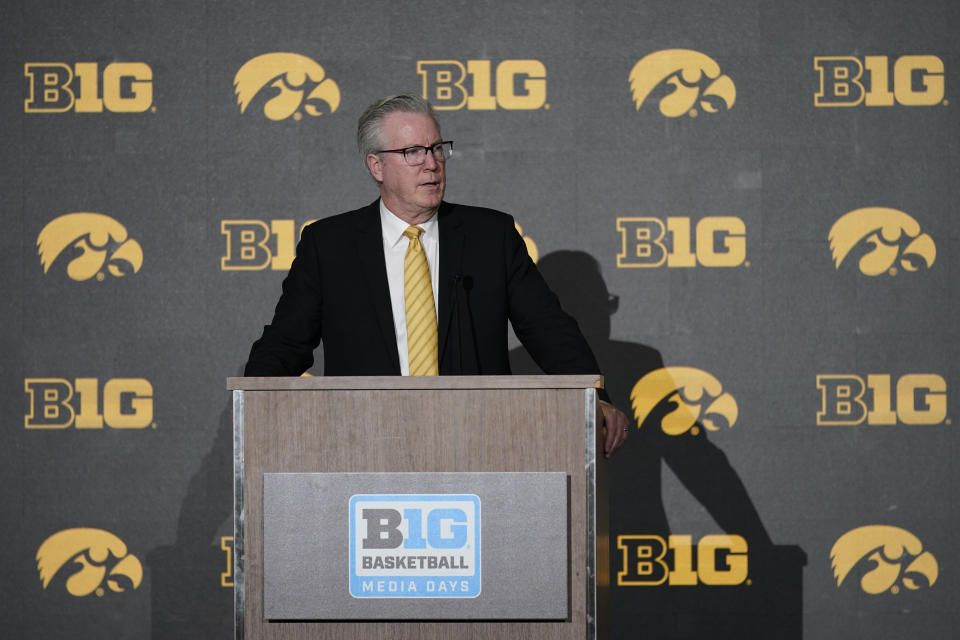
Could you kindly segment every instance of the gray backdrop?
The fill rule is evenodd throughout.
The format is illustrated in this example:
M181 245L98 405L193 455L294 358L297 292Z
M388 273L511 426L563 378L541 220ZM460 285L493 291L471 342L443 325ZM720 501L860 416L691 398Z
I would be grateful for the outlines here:
M616 403L638 421L628 445L614 460L612 613L617 637L953 638L958 634L957 550L952 386L958 378L956 228L952 215L959 199L956 95L960 5L944 0L921 2L431 2L15 2L0 9L2 80L0 175L3 351L2 385L2 636L21 638L215 638L232 634L230 405L223 379L240 373L250 345L269 320L297 232L304 222L368 204L377 194L354 149L355 118L376 97L402 91L420 92L438 104L444 137L455 140L447 200L496 207L514 214L547 276L594 346ZM700 422L667 429L677 399L701 408ZM734 552L710 550L720 534L739 536ZM514 371L536 371L518 348ZM630 397L655 396L637 416Z

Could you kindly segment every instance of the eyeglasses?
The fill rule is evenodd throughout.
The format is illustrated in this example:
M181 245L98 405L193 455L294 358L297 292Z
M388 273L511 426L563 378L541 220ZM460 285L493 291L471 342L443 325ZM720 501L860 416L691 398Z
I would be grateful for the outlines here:
M442 141L429 146L412 146L400 149L380 150L374 153L398 153L402 154L405 161L409 166L416 166L424 164L428 150L431 152L435 160L442 163L452 156L453 152L453 141Z

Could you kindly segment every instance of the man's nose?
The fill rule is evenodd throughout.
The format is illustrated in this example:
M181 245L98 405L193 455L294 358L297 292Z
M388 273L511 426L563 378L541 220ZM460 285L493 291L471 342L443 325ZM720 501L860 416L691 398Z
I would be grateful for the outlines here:
M440 164L435 157L433 151L427 149L425 158L424 165L427 170L436 170Z

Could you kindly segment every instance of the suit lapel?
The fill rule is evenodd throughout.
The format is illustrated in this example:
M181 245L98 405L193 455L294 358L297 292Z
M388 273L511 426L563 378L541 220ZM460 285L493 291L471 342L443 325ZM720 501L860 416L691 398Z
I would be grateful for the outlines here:
M456 215L454 206L444 202L441 206L438 215L440 253L438 281L439 309L438 315L439 341L439 361L443 362L451 329L453 314L454 287L461 287L463 246L465 238L460 217Z
M384 254L379 209L379 199L361 212L356 227L356 246L361 272L366 284L388 356L397 376L401 372L397 347Z

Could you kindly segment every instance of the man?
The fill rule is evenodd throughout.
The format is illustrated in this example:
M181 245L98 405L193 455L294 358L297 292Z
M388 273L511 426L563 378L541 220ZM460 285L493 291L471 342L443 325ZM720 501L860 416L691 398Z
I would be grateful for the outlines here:
M444 202L446 160L452 152L452 142L443 141L430 104L415 95L386 97L367 108L358 123L358 148L379 188L380 199L364 208L317 221L304 230L273 319L253 346L245 370L245 376L299 375L313 364L313 350L323 341L324 375L452 375L509 374L507 321L543 370L551 374L597 374L598 366L575 321L564 312L532 262L510 216L500 212ZM608 456L626 441L629 423L623 413L602 399L600 403L606 429L604 453ZM423 277L405 279L404 275L419 272Z

